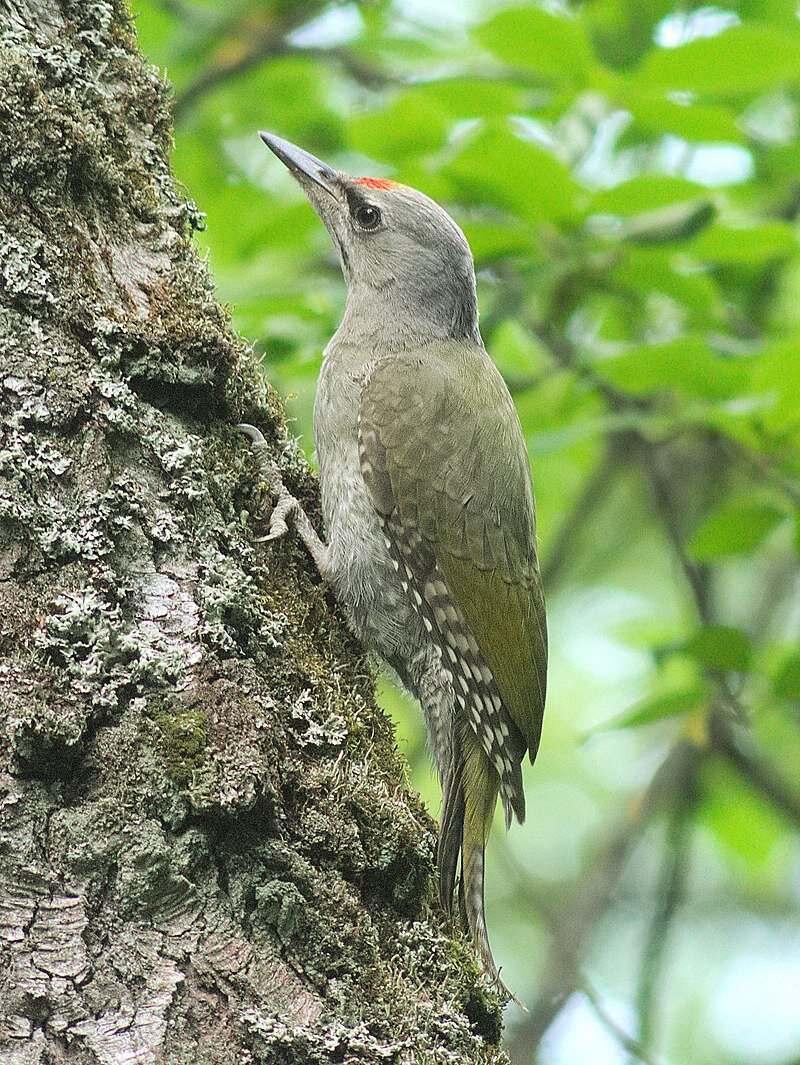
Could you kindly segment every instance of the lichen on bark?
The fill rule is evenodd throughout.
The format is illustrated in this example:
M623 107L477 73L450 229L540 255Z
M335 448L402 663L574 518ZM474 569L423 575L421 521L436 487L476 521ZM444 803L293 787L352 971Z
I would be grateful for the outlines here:
M245 417L264 429L288 484L314 513L315 486L284 426L279 400L263 382L248 347L235 337L190 239L200 212L177 193L168 167L171 136L165 84L138 54L128 12L118 1L10 0L0 5L0 882L0 1061L15 1063L431 1061L499 1061L499 1004L436 906L432 888L434 833L425 811L408 789L390 725L374 703L372 674L292 537L269 547L256 542L259 509L269 502L254 487L255 467L231 425Z

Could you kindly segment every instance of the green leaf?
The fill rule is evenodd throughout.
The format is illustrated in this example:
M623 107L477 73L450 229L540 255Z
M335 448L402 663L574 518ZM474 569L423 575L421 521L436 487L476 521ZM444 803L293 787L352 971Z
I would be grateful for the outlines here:
M473 32L474 38L497 58L508 65L530 71L548 80L561 81L584 74L594 61L590 44L585 30L578 18L555 14L538 7L524 6L502 11L477 27Z
M775 343L757 357L753 365L752 389L772 399L772 407L765 416L765 422L771 430L786 433L800 426L800 356L800 334L784 342Z
M632 295L641 296L642 290L649 294L661 293L677 303L690 314L688 326L705 330L716 321L722 309L721 296L714 279L706 272L688 272L681 270L675 255L666 249L657 248L631 247L622 261L610 271L609 278L613 283L626 285Z
M683 650L698 662L710 668L727 671L747 671L752 660L752 648L746 635L739 629L733 627L718 625L701 627L685 644Z
M638 78L643 87L651 88L658 86L670 91L682 91L715 96L727 96L773 89L782 84L797 84L800 80L800 39L797 32L750 24L735 26L715 36L695 39L679 47L657 49L650 52L640 68Z
M594 194L591 200L590 209L592 213L616 215L626 217L648 212L675 204L690 202L701 196L707 196L707 190L702 186L683 178L673 176L648 174L638 176L609 189L603 190Z
M632 728L658 721L697 709L707 697L707 688L699 683L684 688L652 696L641 701L612 721L605 727L618 728Z
M526 262L532 262L541 257L537 245L535 233L528 224L512 217L500 220L465 219L462 228L469 243L478 269L495 260L509 256L524 255Z
M704 341L696 337L682 337L665 343L631 347L621 354L600 360L594 364L598 373L611 384L627 392L643 394L667 390L692 398L723 399L736 394L747 382L749 365L742 358L727 358L714 353Z
M766 873L774 852L775 845L785 832L784 825L777 813L722 762L715 759L705 764L702 773L703 799L698 810L698 819L729 852L744 860L753 874Z
M515 404L524 428L531 455L563 450L592 437L601 440L605 427L599 424L606 415L605 407L596 395L587 393L581 386L580 380L573 372L561 371L542 377L535 386L515 394Z
M539 341L524 329L517 321L505 320L494 332L488 345L493 361L505 378L513 383L520 379L529 379L550 366L549 357Z
M352 119L348 125L347 134L350 144L368 157L395 163L407 157L413 158L431 153L443 144L447 137L448 123L445 114L437 104L430 100L420 99L416 93L410 92L393 101L389 106Z
M691 555L699 561L710 561L722 557L749 553L763 541L784 519L785 514L775 507L746 500L730 501L705 519L695 533L688 548Z
M256 138L256 131L265 125L265 100L269 102L267 127L324 157L328 150L338 146L343 122L342 116L329 105L326 89L326 69L323 62L291 54L274 57L270 63L260 64L232 79L223 79L215 91L198 102L198 113L207 116L206 140L212 140L209 130L217 137L239 135Z
M416 89L415 99L421 103L432 103L453 118L464 119L468 118L501 117L525 111L526 90L512 80L500 81L461 76L437 79Z
M774 682L773 689L777 696L788 699L800 699L800 655L795 654L787 658L779 670Z
M625 105L631 112L638 127L659 136L670 134L690 142L717 142L746 143L746 138L736 123L735 115L725 107L702 105L691 99L681 102L668 99L665 95L633 92L625 95Z
M746 227L730 227L718 224L707 229L686 246L687 251L697 258L724 265L761 265L776 259L786 258L797 253L799 247L797 234L791 225L779 221Z
M544 221L563 222L575 216L578 188L567 167L550 152L513 134L507 124L489 122L479 131L445 167L445 173L464 194L477 201L503 207L536 225Z

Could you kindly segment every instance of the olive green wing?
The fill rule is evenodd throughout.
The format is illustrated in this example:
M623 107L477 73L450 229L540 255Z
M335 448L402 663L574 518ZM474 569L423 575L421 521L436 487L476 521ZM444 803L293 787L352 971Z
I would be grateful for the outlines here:
M547 644L544 607L535 544L535 512L529 462L517 413L504 382L483 349L474 343L437 343L417 352L378 361L362 391L359 424L362 473L382 523L390 551L408 575L429 629L435 625L451 653L451 661L465 674L482 721L467 714L477 737L504 777L497 753L519 764L527 748L533 761L539 744L546 689ZM486 733L486 715L493 725Z

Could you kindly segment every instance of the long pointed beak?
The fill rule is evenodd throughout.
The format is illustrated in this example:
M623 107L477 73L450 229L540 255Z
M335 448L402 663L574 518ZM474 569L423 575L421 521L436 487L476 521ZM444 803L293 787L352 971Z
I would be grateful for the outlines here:
M269 133L260 131L259 135L266 145L301 183L307 178L336 199L338 193L335 184L337 176L336 171L311 154L288 141Z

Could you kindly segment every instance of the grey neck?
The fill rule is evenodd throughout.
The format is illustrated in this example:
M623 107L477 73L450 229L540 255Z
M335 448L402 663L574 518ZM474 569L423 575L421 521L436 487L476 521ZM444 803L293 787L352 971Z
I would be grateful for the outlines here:
M464 285L463 298L455 298L452 286L416 286L412 288L392 282L381 287L359 284L349 284L344 316L332 340L357 345L377 353L406 350L422 346L437 340L459 340L472 339L480 343L477 304L474 288Z

